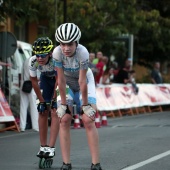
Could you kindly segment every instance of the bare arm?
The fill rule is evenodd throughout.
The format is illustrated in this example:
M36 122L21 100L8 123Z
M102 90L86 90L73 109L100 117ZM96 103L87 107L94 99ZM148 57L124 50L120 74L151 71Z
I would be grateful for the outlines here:
M9 63L1 62L0 60L0 65L5 66L11 66L11 64Z
M156 71L153 69L151 73L151 83L156 84L157 84L155 80L155 77Z
M127 84L128 83L132 83L131 79L130 78L128 79L124 79L124 83Z
M64 72L62 68L60 68L56 67L57 72L58 76L58 85L61 98L61 104L66 105L66 82Z
M87 84L87 80L86 76L87 70L80 70L79 75L79 82L80 90L82 94L82 101L83 103L81 104L86 105L88 104L88 97Z
M104 85L110 84L110 80L109 83L106 82L109 77L106 75L105 75L101 78L104 78L102 80L102 84L106 84Z
M132 80L133 76L131 75L130 74L129 78L125 78L124 81L125 84L130 83L132 83Z
M58 85L58 76L55 76L56 81L54 89L53 99L56 99L57 97L56 89Z
M156 84L155 80L152 78L151 77L151 82L154 84Z
M30 79L32 83L33 88L40 102L45 102L43 97L42 96L38 83L38 81L37 77L31 77L30 75Z

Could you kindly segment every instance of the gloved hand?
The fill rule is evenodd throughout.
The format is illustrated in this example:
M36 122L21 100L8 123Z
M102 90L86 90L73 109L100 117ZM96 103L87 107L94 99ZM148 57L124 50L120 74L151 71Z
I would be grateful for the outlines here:
M57 109L57 103L56 99L53 99L51 103L51 109L55 109L53 108Z
M95 114L96 112L94 108L93 110L93 107L89 104L87 105L83 105L82 108L83 112L89 117L93 120L95 120Z
M46 102L40 102L37 107L38 112L42 114L46 109L47 111L47 107Z
M57 112L58 117L61 118L65 115L63 114L66 114L67 105L63 105L61 104L57 109L56 114Z

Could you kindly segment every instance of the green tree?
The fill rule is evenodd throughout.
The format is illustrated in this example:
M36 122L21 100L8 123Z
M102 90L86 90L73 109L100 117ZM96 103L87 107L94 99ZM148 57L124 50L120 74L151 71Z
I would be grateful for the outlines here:
M29 20L38 19L37 16L38 10L37 12L36 8L32 8L32 7L34 4L34 0L29 0L25 1L21 0L14 1L8 0L4 0L0 7L0 22L4 22L7 17L13 18L15 20L16 24L21 25L29 21ZM35 1L36 3L36 0Z
M9 17L13 19L15 23L18 27L23 26L30 22L35 21L39 24L44 23L45 23L48 28L48 35L52 35L52 31L53 32L55 31L51 29L54 29L55 15L55 0L40 0L42 1L36 0L25 0L27 1L19 0L15 0L13 1L9 0L5 0L1 6L0 7L0 22L4 22L7 17Z
M99 50L104 52L103 53L109 57L112 53L117 57L125 57L127 53L127 49L124 43L114 41L114 39L125 34L134 34L134 58L136 61L140 60L144 60L149 62L159 58L162 62L169 59L170 47L169 41L170 35L169 26L170 28L170 4L169 0L160 1L162 0L151 1L145 0L133 0L129 1L125 0L116 0L112 1L98 0L67 0L67 22L72 22L76 24L80 27L82 34L81 43L87 46L88 50L95 52ZM12 17L17 25L23 25L29 22L35 21L39 24L41 24L45 21L48 31L48 36L55 41L54 35L57 26L63 23L64 19L63 10L64 0L29 0L25 1L21 0L13 1L9 0L5 0L0 7L0 22L7 16Z
M77 24L80 28L82 32L82 37L80 42L87 46L90 51L95 51L99 50L103 51L107 56L114 52L113 46L115 45L113 39L118 36L129 33L134 33L138 31L138 25L140 25L139 21L136 15L135 0L130 1L122 0L107 1L101 0L84 0L78 1L72 0L68 0L67 5L67 22L73 22ZM62 24L62 20L58 20L58 24ZM60 12L63 8L59 8Z
M138 1L139 12L138 12L142 19L142 23L143 23L139 31L136 36L137 38L135 42L136 50L136 55L138 55L139 59L146 60L144 61L150 62L154 60L159 60L163 62L169 59L170 45L169 41L170 35L169 26L170 28L170 18L169 20L170 12L170 2L165 0L166 1L161 1L157 0L153 2L154 1L141 0L143 1Z

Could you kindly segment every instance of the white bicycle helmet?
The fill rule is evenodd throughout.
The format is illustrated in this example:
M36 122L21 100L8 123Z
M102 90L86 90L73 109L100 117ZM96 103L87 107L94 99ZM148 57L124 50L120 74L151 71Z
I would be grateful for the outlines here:
M60 25L57 29L55 35L56 41L60 43L66 43L75 42L79 43L79 40L81 36L81 32L78 26L73 23L67 23Z

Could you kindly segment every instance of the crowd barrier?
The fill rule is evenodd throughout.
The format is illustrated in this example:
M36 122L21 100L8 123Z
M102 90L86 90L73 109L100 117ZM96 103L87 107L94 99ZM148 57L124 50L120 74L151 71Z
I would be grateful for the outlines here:
M138 94L135 94L133 88L131 84L126 85L122 84L113 84L111 85L99 85L96 87L97 105L97 109L100 111L112 111L122 109L127 109L139 107L150 106L155 106L166 105L170 104L170 84L162 84L158 85L152 84L136 84L139 89L139 90Z
M8 130L14 130L19 132L19 128L13 115L13 113L12 113L8 103L0 87L0 124L5 124L7 125L3 128L0 128L0 132L2 132Z
M110 85L99 85L96 87L97 107L98 111L118 111L118 113L121 117L121 114L120 110L123 109L129 109L131 114L133 114L132 108L138 108L146 106L158 106L158 107L161 112L161 105L169 105L170 103L170 84L162 84L158 85L150 84L136 84L139 89L139 90L138 94L135 94L133 88L131 84L126 85L122 84L114 84ZM9 126L3 129L0 129L0 132L7 130L15 130L19 131L19 129L15 119L11 111L8 103L1 89L0 90L0 123L10 122ZM149 111L150 113L150 107L149 109L148 107Z

